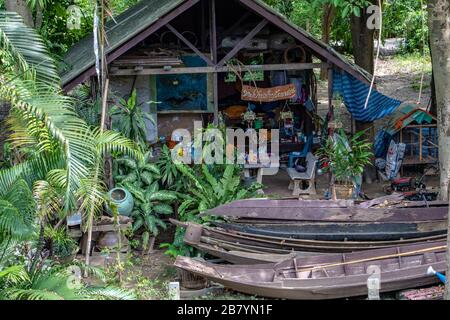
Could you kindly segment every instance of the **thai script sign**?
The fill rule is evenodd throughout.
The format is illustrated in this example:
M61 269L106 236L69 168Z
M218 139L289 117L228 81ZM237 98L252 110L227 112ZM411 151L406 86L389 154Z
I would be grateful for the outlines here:
M259 88L247 85L243 85L242 88L241 99L245 101L264 102L269 102L283 100L287 100L296 97L296 88L294 84L286 85L268 88Z

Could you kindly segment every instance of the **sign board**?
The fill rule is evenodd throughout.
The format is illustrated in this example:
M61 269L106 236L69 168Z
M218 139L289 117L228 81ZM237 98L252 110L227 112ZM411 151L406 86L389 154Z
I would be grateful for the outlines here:
M259 88L247 85L243 85L242 88L241 99L245 101L262 102L270 102L282 100L287 100L296 97L296 87L292 84L287 85L280 86L269 88Z

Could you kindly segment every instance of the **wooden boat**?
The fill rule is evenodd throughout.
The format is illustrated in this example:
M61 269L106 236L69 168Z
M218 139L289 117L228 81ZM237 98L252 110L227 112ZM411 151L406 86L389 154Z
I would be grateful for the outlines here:
M216 227L208 227L193 223L186 224L171 220L175 224L186 227L186 231L184 241L188 244L192 245L200 243L203 237L221 241L225 241L241 245L252 246L260 249L273 249L273 253L280 253L276 250L316 252L328 253L337 252L349 252L372 249L376 249L409 244L423 242L445 240L446 234L418 238L382 241L332 241L286 238L263 235L253 234Z
M202 215L209 215L222 217L226 217L232 219L243 219L255 221L263 220L276 221L310 221L355 222L403 222L436 221L447 220L448 206L442 206L441 201L439 205L428 207L418 207L414 206L406 207L366 208L360 205L355 205L351 206L349 202L318 200L282 200L260 199L251 199L247 200L241 200L226 204L207 211Z
M272 236L276 237L294 239L304 239L334 241L371 241L390 240L411 239L446 234L447 232L447 221L414 222L388 222L354 223L332 223L328 222L300 223L283 224L273 223L267 223L261 224L255 223L251 224L223 223L213 223L226 230L232 230L251 234Z
M340 254L289 259L282 262L256 265L216 265L185 257L178 257L175 262L175 266L223 285L228 288L247 294L271 298L294 299L332 299L363 296L367 295L367 279L378 269L381 282L380 292L389 292L430 285L439 281L436 277L427 275L427 270L431 265L436 271L443 272L446 268L446 242L430 242L399 247L395 247L345 254Z
M273 262L279 262L296 257L302 257L322 255L326 255L326 253L308 252L304 252L283 250L283 253L273 253L249 249L244 246L226 244L222 242L210 239L196 244L191 245L204 253L205 253L231 263L236 264L257 264ZM208 244L212 242L217 244Z

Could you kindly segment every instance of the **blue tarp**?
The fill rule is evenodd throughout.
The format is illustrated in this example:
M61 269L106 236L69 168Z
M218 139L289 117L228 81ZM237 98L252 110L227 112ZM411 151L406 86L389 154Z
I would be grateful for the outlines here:
M365 104L369 90L369 86L345 72L342 73L335 70L333 74L333 94L339 93L342 97L347 108L355 120L366 122L371 122L382 118L394 112L396 108L400 106L401 101L388 97L373 89L369 101L367 108L365 109Z

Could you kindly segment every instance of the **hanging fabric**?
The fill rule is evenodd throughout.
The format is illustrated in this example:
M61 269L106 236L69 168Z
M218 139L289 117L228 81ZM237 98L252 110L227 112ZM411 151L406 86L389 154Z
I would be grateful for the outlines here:
M401 101L388 97L373 89L366 109L365 107L366 99L369 92L369 86L361 81L355 78L346 72L341 73L341 72L334 70L333 75L333 94L339 94L343 97L345 105L355 120L366 122L371 122L382 118L394 112L400 105Z

